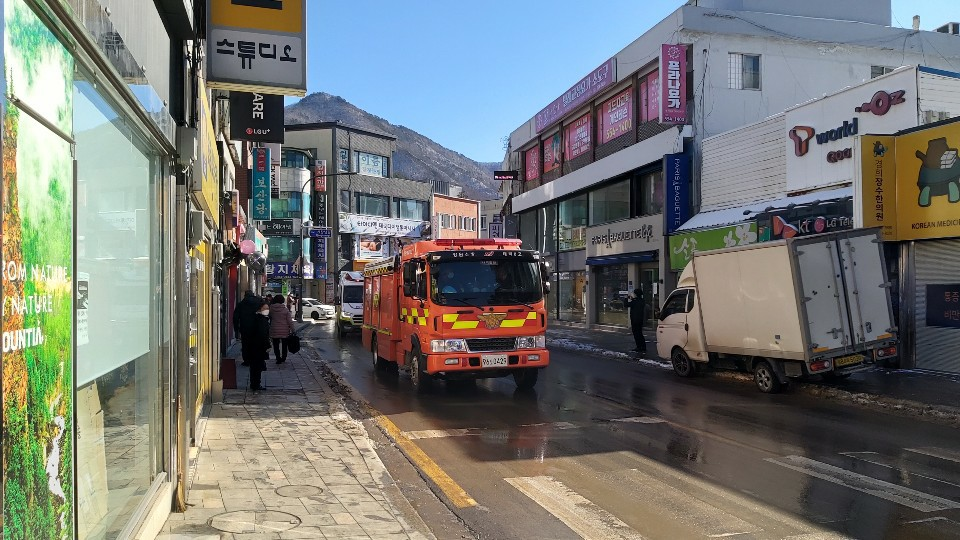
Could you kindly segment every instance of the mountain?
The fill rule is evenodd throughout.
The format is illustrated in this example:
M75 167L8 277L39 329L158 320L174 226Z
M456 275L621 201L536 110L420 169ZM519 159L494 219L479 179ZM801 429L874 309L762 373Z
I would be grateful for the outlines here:
M463 196L477 200L498 199L499 182L493 181L493 172L501 167L499 162L476 162L459 153L446 148L411 129L395 125L384 119L366 112L340 97L320 92L307 96L298 102L285 108L285 121L286 125L334 121L356 127L391 134L397 138L397 149L393 157L393 174L397 177L426 182L441 180L463 187Z

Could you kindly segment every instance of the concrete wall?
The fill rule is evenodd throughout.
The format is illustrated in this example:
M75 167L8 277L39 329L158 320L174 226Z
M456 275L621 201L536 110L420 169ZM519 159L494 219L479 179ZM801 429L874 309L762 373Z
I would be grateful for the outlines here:
M770 13L817 18L826 18L890 26L891 22L891 0L861 0L842 2L833 0L693 0L689 3L699 7L727 10Z

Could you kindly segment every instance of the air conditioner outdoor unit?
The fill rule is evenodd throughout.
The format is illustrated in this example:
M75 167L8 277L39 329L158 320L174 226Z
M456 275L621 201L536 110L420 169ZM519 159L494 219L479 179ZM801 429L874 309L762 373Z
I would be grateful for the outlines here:
M926 124L938 122L950 118L950 114L945 111L923 111L924 119L923 123Z
M221 262L225 258L224 251L224 244L218 242L213 244L212 253L213 253L212 260L217 263Z

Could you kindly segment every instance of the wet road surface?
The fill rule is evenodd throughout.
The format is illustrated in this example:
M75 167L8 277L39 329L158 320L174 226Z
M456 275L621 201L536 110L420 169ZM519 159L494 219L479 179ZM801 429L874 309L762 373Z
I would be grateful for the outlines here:
M358 334L338 340L327 325L316 325L307 338L334 371L348 383L418 451L423 451L428 477L434 467L462 491L458 496L445 482L439 490L459 517L482 538L672 538L960 538L960 434L955 429L796 394L763 395L751 383L714 377L680 379L666 369L552 347L551 364L541 375L535 392L518 392L511 377L468 384L435 383L433 393L415 396L407 374L374 374L370 353L362 349Z

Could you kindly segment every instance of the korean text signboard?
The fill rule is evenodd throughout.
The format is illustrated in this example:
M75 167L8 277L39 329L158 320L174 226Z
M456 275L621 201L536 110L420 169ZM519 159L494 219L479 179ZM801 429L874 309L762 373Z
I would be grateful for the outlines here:
M207 0L207 76L210 87L228 90L269 92L277 94L303 96L306 92L306 0Z
M588 100L613 84L615 77L615 59L611 58L582 79L567 91L538 113L535 118L536 132L539 133L582 105L588 102Z
M525 152L525 180L527 181L536 180L540 175L540 150L538 146L535 146Z
M897 188L897 232L900 240L952 237L960 236L960 152L960 121L949 123L896 136L895 147Z
M292 219L273 219L275 220L264 221L262 224L262 231L265 236L294 236L294 225Z
M270 184L271 173L270 150L265 148L255 148L253 151L253 164L252 187L251 216L252 220L269 220L271 215L271 182Z
M756 221L718 228L679 233L669 237L670 263L671 271L682 271L692 258L693 254L698 251L704 251L752 244L757 242L758 238Z
M590 151L592 142L591 137L592 133L591 116L589 112L565 127L565 151L567 160L571 160L581 155Z
M326 192L327 172L326 160L318 160L314 167L314 176L315 184L314 188L315 192L320 193Z
M622 135L630 132L633 128L633 87L628 88L601 104L599 128L599 144L604 144L613 140Z
M926 326L931 326L953 328L960 328L960 282L951 284L934 284L926 285Z
M690 204L689 200L690 184L690 162L688 154L669 154L664 156L665 179L667 188L667 198L664 210L666 230L668 234L674 232L690 218Z
M257 142L284 143L284 113L283 96L279 95L250 92L231 92L229 97L230 105L230 132L232 140L243 140Z
M894 147L895 137L891 135L865 135L860 138L858 147L862 184L861 211L863 227L881 227L883 241L897 240L896 195L896 167Z
M662 124L686 124L686 46L678 44L670 45L665 43L661 46L660 63L660 86L659 115Z

